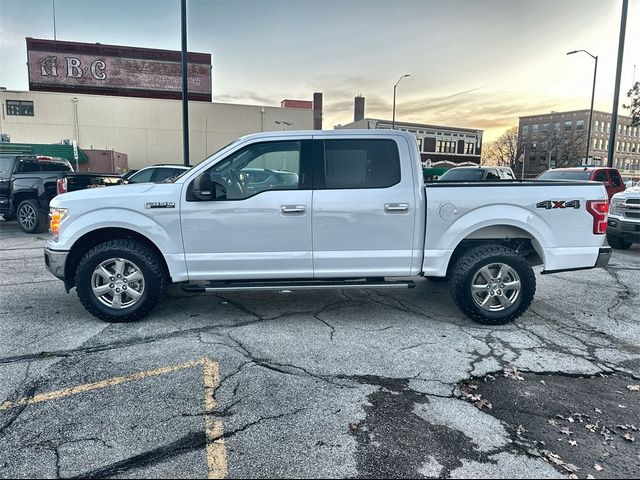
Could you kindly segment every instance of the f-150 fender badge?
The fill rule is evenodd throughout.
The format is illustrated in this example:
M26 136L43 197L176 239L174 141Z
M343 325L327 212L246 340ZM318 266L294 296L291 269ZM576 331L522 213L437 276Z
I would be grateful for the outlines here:
M549 200L547 201L540 202L536 204L536 208L553 209L560 209L569 208L580 209L580 200L562 201L551 201Z
M173 202L149 202L145 203L145 209L164 208L175 208L175 203Z

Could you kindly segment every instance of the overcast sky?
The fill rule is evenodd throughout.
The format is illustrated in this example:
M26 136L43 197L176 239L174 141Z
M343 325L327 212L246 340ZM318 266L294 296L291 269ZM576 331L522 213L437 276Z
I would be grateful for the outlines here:
M353 97L359 94L366 96L366 116L391 119L394 82L405 73L412 74L398 86L396 120L485 129L485 140L491 140L517 122L517 116L560 110L589 108L594 61L587 54L565 55L569 50L584 49L599 57L595 109L611 111L622 0L475 0L349 1L279 0L188 0L188 50L213 54L213 100L219 102L276 105L286 98L311 100L313 92L324 92L324 129L353 121ZM55 0L57 39L62 40L180 50L180 0ZM0 86L21 90L28 90L25 37L53 39L53 0L0 0ZM635 78L640 80L640 0L630 0L622 81L623 93L630 89L635 63L639 68Z

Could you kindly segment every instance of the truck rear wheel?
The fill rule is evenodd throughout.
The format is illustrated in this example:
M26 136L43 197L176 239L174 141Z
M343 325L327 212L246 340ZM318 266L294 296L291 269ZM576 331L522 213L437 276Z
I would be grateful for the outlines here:
M141 242L127 239L106 241L90 250L81 258L76 271L75 281L78 297L87 311L101 320L112 322L131 322L139 320L152 310L166 289L167 281L162 262L158 255Z
M611 248L624 250L628 249L632 246L633 242L627 240L622 237L614 235L607 233L606 238L607 236L607 242Z
M17 210L17 218L20 228L26 233L32 234L44 232L47 227L48 219L47 214L40 209L37 200L33 199L28 199L21 202L20 203Z
M532 302L536 288L535 275L528 261L514 250L500 245L481 245L470 249L460 256L454 265L451 277L452 293L454 300L464 313L477 322L490 325L504 324L513 321L526 311Z

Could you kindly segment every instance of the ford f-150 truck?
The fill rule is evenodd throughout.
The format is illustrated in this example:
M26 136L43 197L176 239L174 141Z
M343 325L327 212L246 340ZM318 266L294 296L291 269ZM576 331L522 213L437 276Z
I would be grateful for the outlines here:
M607 240L609 245L615 249L627 249L631 247L633 243L640 243L640 186L636 186L614 195L612 199L607 231Z
M262 133L242 137L168 183L128 185L63 194L52 200L50 212L52 237L45 246L45 262L52 273L64 281L67 291L74 287L84 307L97 318L113 322L135 321L147 314L162 297L168 283L182 283L185 289L197 291L334 288L413 288L413 276L448 277L455 302L471 318L487 324L506 323L520 316L531 304L537 284L532 266L542 264L544 273L599 267L607 263L612 249L604 246L609 201L603 184L590 182L499 181L424 184L417 142L409 132L340 130Z

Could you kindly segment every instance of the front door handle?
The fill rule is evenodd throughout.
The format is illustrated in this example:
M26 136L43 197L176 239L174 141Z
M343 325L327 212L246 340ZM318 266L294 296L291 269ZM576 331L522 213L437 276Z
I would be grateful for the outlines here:
M282 206L281 207L281 214L304 214L306 209L305 206L301 205L284 205Z
M407 212L409 209L409 204L405 203L385 203L384 208L385 212Z

